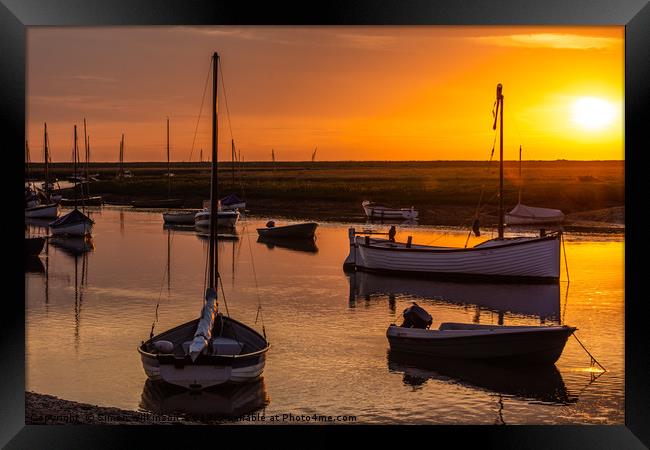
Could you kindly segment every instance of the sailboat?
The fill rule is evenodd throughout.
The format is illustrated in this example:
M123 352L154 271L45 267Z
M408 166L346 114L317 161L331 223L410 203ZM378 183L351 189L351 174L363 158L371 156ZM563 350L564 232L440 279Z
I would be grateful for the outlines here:
M497 90L496 111L493 129L496 129L497 118L500 122L500 169L498 237L481 243L471 248L461 248L411 244L411 238L405 243L399 243L389 239L372 239L359 233L353 228L349 229L350 252L343 266L358 270L427 277L432 278L437 277L471 279L481 279L492 282L503 281L559 282L561 231L546 233L542 230L539 237L504 237L503 176L503 100L502 85L498 83Z
M75 198L74 209L70 212L60 217L56 220L50 223L49 227L53 235L87 236L91 235L94 222L93 220L77 208L77 184L75 181L74 192ZM74 172L77 173L77 161L78 157L77 144L77 128L75 124L74 129Z
M33 184L33 187L26 187L25 196L25 218L56 218L58 215L58 204L52 200L48 194L48 190L40 191ZM45 141L44 145L45 165L44 163L46 184L48 177L48 163L47 128L45 123ZM27 169L29 170L29 148L27 140L26 145ZM27 176L29 179L29 171Z
M207 270L208 274L208 285L206 290L200 317L155 336L144 342L138 348L145 373L152 380L159 380L191 390L199 390L231 382L250 382L258 379L264 370L266 354L270 346L265 337L250 327L218 312L217 290L219 279L218 266L217 235L218 190L217 177L217 87L219 56L215 51L212 58L213 84L212 109L212 158L210 210L211 220Z
M89 141L89 137L86 132L86 121L84 117L84 139L85 161L84 167L85 173L83 177L76 177L81 190L81 198L67 199L61 199L60 204L66 206L71 206L79 202L86 206L102 206L102 196L90 196L90 183L91 179L89 171L90 150ZM80 156L77 160L81 161Z
M526 206L521 202L522 192L521 188L522 182L522 160L521 158L522 150L520 145L519 152L519 174L520 184L518 202L516 206L511 211L506 214L505 219L506 224L511 225L525 225L548 224L555 224L563 222L565 218L564 214L561 210L548 208Z

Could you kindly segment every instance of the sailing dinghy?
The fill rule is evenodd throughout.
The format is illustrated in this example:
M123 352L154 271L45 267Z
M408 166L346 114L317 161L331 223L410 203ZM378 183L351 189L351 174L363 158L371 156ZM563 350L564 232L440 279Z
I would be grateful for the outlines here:
M493 128L495 130L500 111L500 172L498 237L481 243L472 248L459 248L412 244L410 239L405 243L399 243L389 239L371 239L353 228L349 228L350 253L344 264L344 268L415 276L475 279L483 279L489 281L510 281L559 282L561 231L549 233L542 232L539 237L524 237L504 238L503 180L503 103L502 84L497 85L496 113Z
M212 69L213 74L212 123L212 162L210 211L210 234L208 254L208 283L200 317L150 338L138 348L145 373L152 380L159 380L191 390L199 390L231 382L249 382L258 379L264 369L266 354L270 346L266 338L250 327L218 312L217 289L219 277L218 271L217 232L218 195L217 184L217 80L219 56L214 52Z

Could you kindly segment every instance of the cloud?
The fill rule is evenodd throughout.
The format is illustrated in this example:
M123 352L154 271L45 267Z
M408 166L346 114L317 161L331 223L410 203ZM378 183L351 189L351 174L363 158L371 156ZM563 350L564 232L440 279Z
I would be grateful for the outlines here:
M74 75L67 77L69 79L83 81L103 82L112 83L117 82L116 78L101 76L100 76L80 74L78 75Z
M482 36L467 38L474 42L489 45L508 47L543 48L586 50L597 49L595 50L610 49L622 45L622 41L620 38L593 36L588 36L575 34L543 33L538 33L534 34L516 34L497 36Z

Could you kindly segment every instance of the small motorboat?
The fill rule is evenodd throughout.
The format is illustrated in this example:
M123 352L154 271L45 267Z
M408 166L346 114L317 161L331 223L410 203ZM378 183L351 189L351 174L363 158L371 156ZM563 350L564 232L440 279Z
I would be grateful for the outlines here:
M217 211L217 226L221 228L234 228L238 220L240 215L238 211L234 210L228 211ZM208 228L210 224L210 209L205 209L195 214L195 226L201 227Z
M442 323L437 330L428 329L432 322L431 316L422 308L413 301L413 305L404 311L404 323L400 326L392 324L388 327L387 336L392 351L421 354L431 357L459 359L505 361L513 361L540 364L554 364L562 353L568 337L576 331L575 327L565 326L508 326L454 323Z
M176 225L195 225L195 216L201 210L195 209L189 209L187 210L174 210L166 211L162 213L163 219L165 224Z
M275 221L268 221L265 228L258 228L257 231L260 236L270 238L290 238L313 239L315 235L315 231L319 224L312 222L308 223L294 224L282 226L275 226Z
M45 241L45 237L25 237L25 254L28 256L36 256L40 254L44 246Z
M82 212L75 208L70 212L60 217L56 220L50 223L49 227L53 235L60 235L83 236L90 235L94 224L93 220Z
M59 202L62 206L73 206L77 205L92 206L100 206L104 203L101 196L89 196L91 197L79 198L77 199L61 198Z
M362 202L362 206L367 217L372 220L404 219L409 220L417 219L419 212L412 206L409 208L399 208L391 207L377 203L368 201L367 200Z

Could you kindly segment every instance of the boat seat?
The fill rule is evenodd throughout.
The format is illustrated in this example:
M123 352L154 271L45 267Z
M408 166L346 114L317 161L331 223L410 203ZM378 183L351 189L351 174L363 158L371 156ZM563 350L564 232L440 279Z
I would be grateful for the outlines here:
M216 337L211 340L212 355L236 355L240 354L244 346L244 344L240 342L233 339L221 337Z

